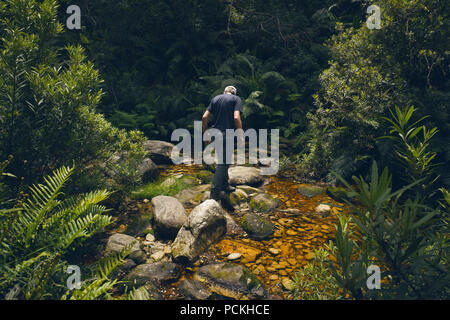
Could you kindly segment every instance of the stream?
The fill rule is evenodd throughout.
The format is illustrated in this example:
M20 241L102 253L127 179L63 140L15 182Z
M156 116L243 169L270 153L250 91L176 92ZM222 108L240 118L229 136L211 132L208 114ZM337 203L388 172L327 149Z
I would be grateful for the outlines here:
M165 299L178 299L182 298L177 289L178 285L184 280L191 278L194 273L202 264L229 261L229 254L238 253L240 258L230 262L243 265L252 271L264 284L268 290L270 298L289 299L289 291L282 286L282 282L293 278L296 272L314 258L315 249L321 248L330 240L334 238L335 228L334 226L337 222L337 214L343 206L325 194L324 188L320 194L309 197L299 193L298 188L305 187L318 187L310 185L299 183L292 179L270 176L260 189L280 201L277 208L265 216L275 224L275 231L271 237L265 240L255 240L248 236L245 232L229 233L217 243L211 246L198 260L193 266L183 268L182 276L178 281L169 285L161 290ZM124 232L140 214L144 213L151 209L150 199L134 202L133 205L139 214L130 214L119 221L111 233ZM194 175L204 167L198 166L175 165L164 168L161 172L162 178L177 175ZM243 216L249 209L238 210L227 211L235 222L239 225ZM331 210L325 214L316 214L316 207L321 204L329 205ZM187 213L191 212L195 205L184 205Z

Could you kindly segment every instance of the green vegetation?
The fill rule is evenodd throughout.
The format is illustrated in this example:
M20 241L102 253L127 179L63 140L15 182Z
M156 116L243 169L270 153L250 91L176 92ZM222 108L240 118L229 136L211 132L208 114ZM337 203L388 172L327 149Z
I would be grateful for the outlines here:
M130 1L114 0L78 1L82 14L82 30L65 31L69 0L0 0L0 299L112 299L112 290L118 283L112 272L127 257L128 249L86 268L81 289L67 292L65 270L89 238L102 232L113 220L105 207L120 208L130 196L133 200L149 199L158 195L174 195L201 180L209 183L212 174L205 171L197 176L142 184L157 178L157 169L148 159L142 143L147 139L169 140L175 128L193 129L193 120L199 120L210 100L227 85L235 85L244 105L244 128L280 129L281 158L279 175L298 181L328 182L336 186L326 189L327 194L352 206L352 214L340 217L334 243L295 278L294 297L305 299L329 299L347 297L359 299L447 299L450 295L448 269L450 187L449 56L449 5L441 0L379 0L375 2L381 9L381 30L369 30L366 25L368 0L286 0L178 1L152 0ZM371 263L382 268L382 290L366 290L367 268ZM262 212L268 204L253 201L252 205ZM126 298L146 293L131 292ZM332 254L337 260L326 264ZM327 283L330 291L320 291Z
M434 201L435 175L432 160L435 155L427 150L430 137L437 129L428 130L425 126L415 127L419 121L409 124L414 111L411 107L403 111L397 108L395 118L389 121L392 125L391 130L399 151L397 154L405 168L404 175L408 184L394 191L392 184L392 176L386 167L380 175L375 161L372 166L371 176L369 184L363 177L353 177L354 187L337 175L349 190L347 196L356 200L357 206L348 201L353 207L352 216L341 216L337 228L335 248L332 250L337 259L337 267L333 269L334 276L340 286L355 298L414 299L446 299L450 294L450 279L448 274L449 252L449 210L448 201L441 203ZM383 282L381 290L367 290L365 283L367 278L366 269L371 264L378 265L382 270ZM351 220L355 225L360 236L356 236L349 226ZM419 132L423 132L423 138L418 137ZM446 194L446 190L441 188L442 193ZM402 131L408 127L407 134ZM429 191L425 194L424 187Z
M322 248L315 250L315 256L313 261L303 268L301 268L293 278L293 287L291 291L292 298L302 300L334 300L343 298L342 290L333 277L332 271L329 265L329 251Z
M105 189L78 196L60 200L63 187L73 172L73 168L63 167L55 171L53 175L45 178L45 184L33 185L30 189L30 195L25 199L17 200L14 206L8 209L0 209L0 291L3 299L27 299L60 298L65 291L62 280L64 272L68 264L64 257L69 251L80 246L83 240L88 238L111 223L111 217L104 214L107 210L98 203L108 198L109 194ZM110 260L106 265L107 271L103 271L103 275L82 290L87 294L96 298L107 291L101 288L106 288L109 284L107 276L114 263ZM73 297L83 297L75 293Z
M168 180L163 180L161 179L155 182L144 185L140 187L135 191L134 190L131 194L132 199L150 199L156 196L161 195L172 196L189 187L190 185L183 181L183 177L178 179L174 179L172 184L164 183Z
M113 127L96 109L104 94L101 86L103 82L93 63L87 60L84 49L78 45L65 44L64 48L56 46L56 42L63 32L63 25L58 21L57 10L57 1L51 0L41 2L32 0L0 1L0 142L0 159L6 159L10 155L14 155L9 168L16 176L24 178L25 183L34 183L57 168L75 163L77 167L72 187L73 191L85 191L99 187L107 187L105 176L107 172L119 172L118 177L112 185L136 184L138 180L136 176L136 166L143 160L144 154L142 145L143 135L136 131L127 132ZM112 161L117 153L122 154L121 161L117 162Z

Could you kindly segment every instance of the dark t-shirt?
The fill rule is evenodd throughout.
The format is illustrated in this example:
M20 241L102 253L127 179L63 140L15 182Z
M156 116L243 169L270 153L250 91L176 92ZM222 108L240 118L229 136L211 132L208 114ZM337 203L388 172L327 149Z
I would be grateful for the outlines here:
M242 115L243 109L241 100L238 96L230 94L222 94L213 98L207 109L207 110L213 114L213 123L212 127L224 131L227 129L235 129L234 116L234 111L239 111Z

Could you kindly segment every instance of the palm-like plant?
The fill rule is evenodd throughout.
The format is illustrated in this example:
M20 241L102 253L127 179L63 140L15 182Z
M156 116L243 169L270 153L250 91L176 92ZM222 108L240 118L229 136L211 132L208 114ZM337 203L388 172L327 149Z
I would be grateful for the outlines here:
M8 298L41 299L49 296L54 297L54 292L49 291L49 283L64 263L62 259L65 253L72 249L83 240L88 238L111 223L113 218L103 214L109 210L98 203L108 198L110 194L107 190L101 190L60 200L62 189L75 168L63 167L54 172L52 176L46 177L43 184L36 184L31 187L28 199L14 208L0 209L0 295Z

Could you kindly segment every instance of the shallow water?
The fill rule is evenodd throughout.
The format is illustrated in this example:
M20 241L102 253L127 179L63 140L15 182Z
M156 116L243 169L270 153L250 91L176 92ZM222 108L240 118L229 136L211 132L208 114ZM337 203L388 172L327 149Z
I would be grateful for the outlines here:
M212 245L200 259L207 263L228 261L227 257L232 253L241 253L241 258L232 263L244 265L250 269L267 287L271 296L276 296L280 298L289 299L289 292L283 289L281 284L284 278L291 279L299 269L308 264L314 257L314 250L322 247L330 240L334 239L335 227L337 220L337 213L342 210L342 205L326 195L325 191L319 195L309 198L298 193L297 188L312 185L299 183L291 179L284 179L271 176L268 181L261 189L279 200L280 204L276 210L266 215L276 226L275 233L267 240L255 240L245 235L227 235L219 243ZM182 278L174 284L162 289L165 299L176 299L180 297L176 289L179 283L193 274L199 268L197 263L197 267L185 268ZM200 166L186 166L181 165L167 167L160 172L162 177L178 174L194 174L204 168ZM126 214L126 220L122 220L112 232L123 232L127 227L140 213L136 214ZM315 208L320 204L327 204L331 206L331 212L326 215L315 214ZM151 210L150 202L145 203L139 201L133 204L137 209L136 213ZM242 213L237 212L229 212L236 222L240 223ZM184 207L189 214L194 205Z

